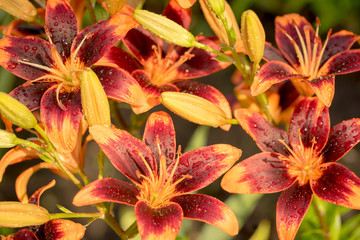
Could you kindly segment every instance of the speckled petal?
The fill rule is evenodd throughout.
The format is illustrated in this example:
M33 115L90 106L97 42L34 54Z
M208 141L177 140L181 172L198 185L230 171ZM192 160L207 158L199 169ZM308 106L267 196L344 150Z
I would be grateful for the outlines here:
M54 61L52 57L50 49L51 49L50 44L46 41L42 39L34 37L28 37L24 38L20 37L7 36L0 40L0 65L10 72L26 80L34 80L49 73L48 71L30 66L27 64L20 63L16 60L20 60L36 64L50 68L52 68Z
M276 153L264 152L255 155L242 161L229 170L222 179L221 183L221 187L225 190L232 193L250 194L265 193L271 193L281 191L287 188L293 184L296 178L291 177L287 170L287 166L281 159L282 155Z
M254 96L258 95L264 92L270 88L274 84L279 83L286 80L300 78L304 78L304 76L300 74L294 69L289 65L283 62L277 61L271 61L264 64L258 71L254 76L254 80L251 86L251 94Z
M90 133L114 166L116 168L131 180L140 184L142 178L136 174L141 174L149 177L150 173L144 162L145 160L150 168L150 170L154 172L156 168L156 164L154 156L149 148L142 142L138 139L134 137L129 133L123 130L118 129L114 127L113 128L100 125L95 125L89 128Z
M165 154L167 158L167 166L174 161L176 146L175 131L172 119L171 119L170 115L165 112L153 112L148 118L145 128L143 137L143 141L150 149L154 155L154 156L157 161L160 159L159 148L160 148L161 153Z
M234 115L243 129L252 137L262 151L274 152L279 153L283 155L288 155L288 151L284 145L278 139L284 140L288 145L288 134L283 130L275 127L270 124L264 117L259 114L246 109L238 109L234 111Z
M333 75L329 75L321 77L320 77L308 82L311 86L317 97L329 108L331 104L334 96L335 90L335 76Z
M70 91L60 91L59 95L59 99L65 110L59 107L56 97L56 92L57 86L53 86L45 92L41 100L40 109L41 121L46 127L46 131L50 140L55 147L57 149L63 152L71 152L74 150L77 140L78 132L83 114L82 113L81 99L80 94L80 90Z
M333 56L324 63L320 69L318 73L319 76L325 76L330 74L334 74L336 75L341 74L345 74L355 72L360 70L360 49L353 49L355 50L350 50L341 52Z
M338 124L331 128L328 140L322 154L325 162L334 162L339 160L349 151L360 141L360 119L356 118L357 119L352 119L344 121Z
M56 46L57 51L62 58L64 62L70 55L70 51L71 45L78 33L78 23L72 8L68 4L65 0L48 0L45 14L46 13L45 17L46 27L50 35L52 43Z
M233 211L222 202L217 199L210 196L199 194L186 194L172 198L170 201L178 203L181 207L183 211L184 217L189 219L202 221L215 226L219 228L229 235L233 236L238 234L239 228L239 224L235 215Z
M276 222L278 235L281 240L293 240L295 237L299 227L310 205L312 198L312 190L308 184L301 186L294 184L293 186L281 193L277 204L276 215Z
M173 183L185 175L191 176L191 178L186 178L178 184L176 186L177 191L184 192L191 192L202 188L213 182L233 166L233 164L241 157L241 150L230 145L224 144L218 144L196 149L186 153L180 156L179 163L173 178ZM169 168L168 172L171 172L175 162Z
M190 8L186 9L182 8L177 2L176 0L170 0L163 12L162 15L182 26L186 29L189 29L190 24L191 20L191 10Z
M44 232L46 239L61 240L69 240L67 239L76 240L81 240L83 237L85 233L86 228L82 225L69 220L63 219L55 219L46 223L44 227Z
M322 175L319 179L311 181L311 187L313 190L314 194L324 201L327 201L337 205L343 206L347 208L360 209L360 179L351 171L344 166L337 163L329 163L321 165L321 169Z
M140 235L143 240L175 240L181 226L183 218L183 213L181 207L176 203L170 203L162 205L158 207L154 208L150 206L144 201L139 201L135 206L135 215L137 220L138 228Z
M40 105L41 99L46 90L47 90L55 84L57 83L53 82L44 82L32 83L28 82L22 85L21 85L10 92L9 95L13 97L22 103L28 108L32 111L35 110L40 107Z
M330 127L329 109L317 98L304 98L296 107L292 116L291 121L289 127L289 138L290 144L294 150L296 149L301 152L304 150L302 147L303 145L305 149L310 149L314 144L314 154L319 154L324 147L327 141L329 135ZM300 142L299 133L301 137L302 144Z
M92 182L80 190L75 196L72 203L76 206L81 206L94 204L104 202L113 202L130 205L135 205L137 201L137 195L139 194L139 190L133 185L129 183L119 180L107 178L98 180Z
M138 83L130 74L123 70L117 67L110 67L100 66L92 69L97 75L103 87L105 92L108 97L115 100L119 102L124 102L134 106L139 106L143 105L145 101L145 97L142 93L141 87Z
M38 240L38 239L34 233L28 229L21 229L15 233L9 235L6 237L0 239L4 240Z

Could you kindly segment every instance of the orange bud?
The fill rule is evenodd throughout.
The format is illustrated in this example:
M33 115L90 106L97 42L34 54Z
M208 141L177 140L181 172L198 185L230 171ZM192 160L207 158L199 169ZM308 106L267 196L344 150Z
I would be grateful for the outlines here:
M50 216L47 210L40 206L34 204L30 204L18 202L12 202L0 202L0 227L5 227L16 228L34 225L40 225L45 223L50 220Z
M261 22L255 12L248 10L242 13L241 20L241 36L244 46L249 57L251 61L257 64L261 61L263 56L265 44L265 32Z
M35 7L27 0L0 0L0 9L1 9L10 14L25 21L26 21L30 22L34 20L37 14L37 11Z
M82 73L80 78L81 82L81 99L83 110L84 115L89 125L89 126L98 125L104 125L109 126L111 125L110 110L109 103L107 97L98 77L90 68L85 68Z
M38 124L36 119L29 109L24 105L14 98L3 92L0 92L0 113L7 119L14 124L25 129L29 129L34 127Z
M213 103L205 99L198 96L186 93L176 92L163 92L161 95L160 100L165 107L172 111L176 114L192 122L203 125L208 125L214 127L218 127L227 124L227 118L225 112Z

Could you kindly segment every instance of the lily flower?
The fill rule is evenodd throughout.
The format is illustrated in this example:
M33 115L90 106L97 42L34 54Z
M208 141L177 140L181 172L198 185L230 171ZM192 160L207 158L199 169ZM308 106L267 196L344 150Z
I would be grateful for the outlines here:
M149 115L142 142L127 132L119 129L98 125L90 126L90 131L94 139L99 145L114 166L128 178L133 184L119 180L108 178L95 181L87 185L77 193L73 200L74 205L81 206L104 202L115 202L135 206L135 214L137 221L139 233L143 239L164 239L168 240L175 239L179 231L183 218L187 218L206 222L219 228L232 236L238 233L238 222L233 212L222 202L212 197L201 194L188 194L188 193L202 188L210 184L230 168L241 155L241 150L226 144L218 144L197 149L181 155L180 150L176 153L175 130L170 116L164 112L156 112Z
M260 115L245 109L237 109L234 114L242 127L256 142L259 147L263 152L250 157L236 165L225 174L221 183L223 189L232 193L243 193L248 194L282 192L278 200L276 212L276 221L277 229L280 240L290 240L294 239L303 218L309 207L314 194L322 200L338 205L354 209L360 209L360 179L350 170L337 162L360 141L360 119L352 119L341 122L330 129L329 109L316 98L304 98L295 109L289 127L289 133L272 126Z
M329 31L326 39L323 43L318 34L319 24L319 20L316 21L316 31L305 18L297 14L288 14L283 16L275 18L275 39L278 46L279 50L267 44L265 48L264 57L268 62L264 64L256 74L251 89L252 95L257 95L264 92L274 84L290 79L300 94L307 96L311 96L315 93L326 106L330 107L334 94L335 75L350 73L360 70L360 49L349 49L360 38L352 32L343 30L333 34Z
M28 81L14 90L10 94L25 105L32 111L40 107L41 121L45 125L48 136L57 149L61 149L65 152L72 152L77 142L76 136L83 116L82 111L80 92L80 75L85 68L93 65L117 42L122 39L129 30L137 25L126 9L108 20L99 22L86 28L79 32L77 19L73 10L65 0L48 0L45 18L45 29L48 41L35 37L22 37L8 36L0 40L0 65L14 74ZM140 88L135 80L123 70L112 67L99 66L92 69L98 76L108 97L118 101L130 103L136 105L138 100L143 101L140 94L135 95L135 90Z
M231 63L220 62L214 59L217 55L198 48L187 48L168 43L139 26L139 27L130 30L124 39L125 44L129 50L144 68L132 72L132 76L138 81L146 98L146 102L141 106L131 106L135 113L140 113L145 112L160 103L159 97L162 92L167 91L177 91L184 92L199 96L214 103L226 113L228 118L231 118L231 110L225 97L215 88L211 86L193 81L187 80L206 76L228 67ZM184 29L189 29L191 18L191 9L182 9L175 0L170 0L163 12L162 15L182 26ZM221 49L216 43L217 39L212 37L198 36L197 41L219 50ZM124 60L117 60L109 51L110 60L105 56L106 61L114 63L121 67ZM121 57L123 55L119 54L117 56Z

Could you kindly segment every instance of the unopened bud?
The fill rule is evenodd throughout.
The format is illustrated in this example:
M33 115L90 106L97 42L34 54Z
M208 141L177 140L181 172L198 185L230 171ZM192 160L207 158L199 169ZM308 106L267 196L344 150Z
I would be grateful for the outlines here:
M209 6L214 13L218 16L222 15L224 13L225 9L225 0L206 0L209 5Z
M40 225L45 223L50 220L50 216L48 211L44 208L40 206L33 204L29 204L18 202L0 202L0 227L5 227L16 228L34 225Z
M241 20L241 37L246 51L251 61L257 64L261 61L263 56L265 44L265 32L263 27L256 13L251 10L248 10L242 13Z
M106 8L108 13L112 16L114 15L123 8L126 3L126 0L105 0L106 4Z
M98 77L90 68L85 68L82 73L80 78L81 82L81 99L83 111L85 117L89 125L89 126L98 125L103 125L110 126L111 124L110 112L109 103L107 97Z
M196 41L194 36L187 30L180 25L164 16L145 10L134 10L134 17L144 28L148 30L152 33L170 43L173 43L180 46L187 47L192 47Z
M31 22L35 19L37 12L36 8L27 0L0 0L0 9L1 9L10 14L25 21Z
M218 127L226 124L227 120L225 112L213 103L205 99L198 96L186 93L176 92L163 92L161 95L160 100L165 107L172 111L176 114L192 122L203 125L208 125L214 127Z
M10 148L16 146L16 140L17 138L15 134L4 130L0 129L0 148Z
M0 113L7 119L14 124L20 127L25 129L29 129L34 127L38 124L36 119L29 109L24 105L14 98L3 92L0 92Z

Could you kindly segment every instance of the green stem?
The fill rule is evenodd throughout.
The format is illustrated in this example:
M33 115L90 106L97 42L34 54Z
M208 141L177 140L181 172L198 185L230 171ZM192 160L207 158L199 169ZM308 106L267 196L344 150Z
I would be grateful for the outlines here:
M138 233L137 221L133 221L135 222L131 225L129 227L125 232L128 237L130 238L135 237Z
M104 215L100 212L95 212L97 213L58 213L50 214L50 218L52 221L52 219L75 218L98 218Z
M235 119L227 119L226 122L234 125L239 125L239 122Z
M127 240L128 238L125 232L114 218L109 212L108 210L103 203L98 203L100 204L96 204L96 206L104 215L104 220L113 230L120 238L122 240Z
M129 129L129 127L124 119L120 110L119 109L116 101L111 101L113 100L109 101L111 111L111 115L114 119L119 128L128 131Z
M53 163L53 161L51 161L52 157L49 153L45 151L42 147L37 144L30 141L24 140L25 139L16 138L15 140L15 144L17 145L21 145L26 146L30 148L32 148L36 150L40 153L50 159L47 162Z
M223 24L228 38L229 44L230 47L234 47L236 42L236 41L237 40L232 37L231 30L228 25L228 22L223 13L221 13L220 16L218 16Z
M84 169L80 169L78 173L78 174L82 179L84 183L84 185L88 185L90 181L89 180L86 174L83 170Z
M215 54L229 62L233 62L233 59L229 56L223 53L222 52L210 47L210 46L195 41L193 45L195 47L197 47L206 51L211 52Z
M100 149L97 157L98 164L99 170L98 179L100 179L98 180L103 179L104 166L104 162L105 156L104 152Z
M97 21L94 9L92 5L91 0L85 0L84 2L87 9L88 9L90 17L93 23L96 23Z
M315 211L319 219L320 224L323 231L323 233L325 240L331 240L330 235L330 233L325 219L325 215L323 211L321 210L318 202L319 200L315 198L313 198L312 204L313 204Z

